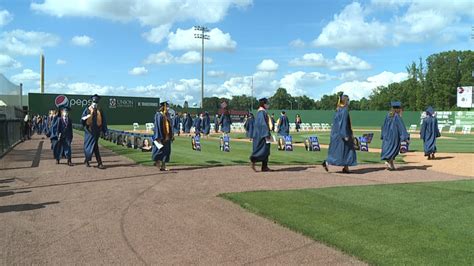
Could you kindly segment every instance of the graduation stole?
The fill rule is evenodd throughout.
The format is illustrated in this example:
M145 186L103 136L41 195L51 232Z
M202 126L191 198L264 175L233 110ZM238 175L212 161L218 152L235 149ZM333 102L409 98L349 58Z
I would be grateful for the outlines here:
M87 117L86 123L88 126L92 126L93 120L93 113L94 109L90 106L88 109L88 114L92 115L88 118ZM102 126L102 118L101 111L97 109L96 110L96 116L97 126L100 127Z
M269 129L269 131L272 131L273 129L273 125L270 115L269 117L265 109L263 108L260 109L259 107L259 111L263 110L266 113L264 114L266 123Z
M163 118L163 131L165 139L169 139L171 134L171 126L169 121L165 112L159 112L162 114Z

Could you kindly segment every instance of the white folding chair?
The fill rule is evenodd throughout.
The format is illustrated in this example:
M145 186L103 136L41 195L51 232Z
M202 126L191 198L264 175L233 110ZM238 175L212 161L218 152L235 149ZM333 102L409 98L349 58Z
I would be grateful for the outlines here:
M449 132L449 133L454 134L456 130L456 125L452 125L451 127L450 125Z
M133 123L133 131L135 131L139 129L139 124L137 123Z
M411 126L410 124L409 131L410 132L415 132L417 128L417 125L416 124L412 124Z
M469 125L467 125L463 127L462 132L464 134L470 134L471 132L471 126Z

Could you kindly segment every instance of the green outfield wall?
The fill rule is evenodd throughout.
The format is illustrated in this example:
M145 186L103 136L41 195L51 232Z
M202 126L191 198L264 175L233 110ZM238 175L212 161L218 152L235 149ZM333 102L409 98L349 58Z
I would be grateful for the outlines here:
M153 122L153 118L159 105L160 98L136 97L108 96L101 96L99 107L102 109L106 117L108 124L131 124L135 122L142 124L149 122ZM83 110L91 104L90 95L55 94L28 93L28 101L29 109L32 114L42 114L46 115L50 109L55 109L55 98L60 95L64 95L68 98L71 107L70 116L73 120L74 123L80 123L80 120Z

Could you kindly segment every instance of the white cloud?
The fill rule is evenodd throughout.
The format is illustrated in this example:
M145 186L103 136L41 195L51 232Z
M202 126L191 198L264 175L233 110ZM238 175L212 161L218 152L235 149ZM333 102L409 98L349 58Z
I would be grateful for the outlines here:
M386 44L387 27L379 22L374 20L369 22L365 21L364 12L361 6L358 2L353 2L345 7L340 14L334 16L333 21L329 22L323 29L320 35L313 41L313 45L318 46L326 46L345 50L350 49L363 49L368 48L381 47Z
M267 72L275 72L277 71L279 66L277 63L270 59L263 59L261 63L257 65L257 69L258 71Z
M68 62L62 59L57 59L56 64L59 65L64 65Z
M2 27L6 25L12 21L13 19L13 15L8 12L10 11L6 10L0 10L0 27Z
M469 34L468 30L461 31L458 29L470 27L467 21L462 20L467 17L471 21L474 17L472 1L464 0L459 1L445 0L434 1L418 0L397 1L391 0L373 0L366 7L362 7L360 3L354 2L348 5L327 24L317 38L313 41L313 45L336 48L345 50L377 48L392 45L398 45L402 43L417 43L431 40L448 42L452 42ZM383 22L373 18L380 13L388 13L389 20Z
M129 71L129 74L132 75L137 75L135 76L141 75L145 75L149 72L148 71L145 67L135 67Z
M344 52L339 52L336 56L334 60L330 62L330 66L329 66L331 70L367 70L371 68L370 64L369 64L365 61L357 57L353 56L350 55Z
M39 81L40 77L40 74L33 71L34 70L28 69L24 69L21 73L11 76L11 81L15 83L25 83L30 82Z
M137 20L143 25L152 26L157 26L177 22L190 20L202 23L216 23L223 19L227 14L229 9L235 7L240 8L244 8L252 4L252 0L221 0L217 1L211 0L206 1L184 0L163 1L149 0L142 0L138 1L134 0L109 1L97 0L81 0L80 4L74 1L54 0L44 0L44 3L31 3L30 7L32 10L58 17L72 16L79 17L96 17L110 20L126 22Z
M51 47L55 46L59 43L60 39L59 37L55 35L50 33L29 31L18 30L14 30L9 32L4 32L0 34L0 52L5 54L14 55L37 55L41 53L45 47Z
M157 64L161 65L172 64L195 64L201 62L201 54L195 51L190 51L178 57L176 57L165 51L163 51L155 54L151 54L144 60L143 64ZM212 59L208 57L205 57L205 63L212 63Z
M311 72L307 73L302 71L298 71L285 75L280 81L280 86L287 89L288 93L289 93L293 96L310 95L314 94L315 89L318 89L321 84L334 78L327 74L316 72Z
M142 36L149 41L149 42L158 44L159 43L165 38L166 38L169 33L170 27L171 29L171 24L165 24L157 27L152 28L151 31L144 33Z
M343 83L334 88L333 93L338 93L336 92L342 91L346 94L352 99L357 100L363 97L368 97L374 89L380 86L386 86L394 82L400 82L409 78L406 72L394 73L385 71L381 73L367 78L366 80L362 81L357 80Z
M16 61L16 60L9 56L4 54L0 54L0 70L4 70L10 68L19 68L22 66L20 62Z
M168 49L173 50L188 50L200 51L202 44L202 40L194 37L194 34L198 34L199 32L194 30L194 28L190 28L185 30L178 28L175 33L171 32L168 36ZM205 33L210 36L210 40L205 40L205 49L213 51L233 51L236 47L236 43L231 37L230 33L223 33L219 28L212 28L209 32Z
M290 42L290 46L296 48L302 48L306 46L306 44L303 40L299 39L296 39Z
M320 53L307 53L309 54L304 54L301 58L297 58L290 60L289 64L292 66L307 66L322 67L326 67L328 63L326 58Z
M328 68L332 70L343 71L366 70L371 68L370 64L363 60L357 57L351 55L344 52L338 52L334 59L327 59L320 53L311 53L303 55L301 58L297 58L290 60L289 64L292 66L304 66L323 67Z
M137 21L143 26L149 26L154 28L152 30L144 34L145 38L154 43L159 43L164 37L167 25L172 25L179 22L191 21L204 24L212 23L216 23L224 19L228 12L232 8L245 8L252 5L252 0L221 0L217 1L213 0L169 0L165 1L149 0L125 0L115 1L93 0L81 0L79 4L75 1L53 0L44 0L44 3L31 3L30 8L35 11L58 17L95 17L115 21L128 22ZM232 47L235 48L235 41Z
M173 62L174 60L174 56L169 53L165 51L163 51L155 54L151 54L144 60L144 64L169 64Z
M207 72L207 76L212 77L217 77L221 78L226 76L226 73L223 71L219 71L211 70Z
M92 45L94 39L86 35L81 35L83 36L74 36L71 40L72 44L78 46L88 46Z

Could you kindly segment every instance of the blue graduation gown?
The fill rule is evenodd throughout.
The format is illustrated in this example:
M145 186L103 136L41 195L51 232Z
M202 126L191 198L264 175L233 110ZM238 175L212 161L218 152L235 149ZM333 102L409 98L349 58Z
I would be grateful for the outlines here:
M191 117L188 115L184 117L183 122L183 129L185 133L190 133L191 129L191 128L193 124Z
M86 161L91 161L93 152L94 152L94 147L98 142L101 132L105 134L108 130L105 115L103 111L99 109L101 113L102 119L102 125L98 127L97 120L93 118L91 126L87 126L86 121L81 119L81 122L84 128L84 152ZM85 117L89 114L89 110L87 106L83 112L81 117Z
M221 127L221 131L224 133L230 133L231 129L231 125L232 123L231 119L230 114L224 114L221 116L220 123Z
M282 136L288 136L289 134L289 122L287 116L281 116L280 119L278 134Z
M178 134L180 131L181 124L181 120L179 116L177 115L175 115L175 116L172 122L173 122L173 132L174 134Z
M267 111L263 110L258 110L256 118L254 122L253 139L253 150L251 155L250 160L254 162L264 162L268 161L268 158L270 154L270 143L267 143L267 138L271 136L268 121L269 123Z
M210 119L209 115L206 114L201 121L201 126L202 132L206 135L208 135L210 132Z
M215 129L214 127L215 132L219 132L219 118L220 117L216 116L214 118L214 123Z
M420 132L420 138L423 139L424 143L424 150L425 156L436 152L437 151L436 144L436 138L440 137L440 134L438 126L438 122L436 118L430 115L426 117L425 117L422 124Z
M253 138L254 127L254 123L255 119L252 117L251 117L247 119L244 124L244 127L246 131L246 136L249 138Z
M330 142L328 152L327 163L331 165L340 166L353 166L357 165L357 157L353 141L353 134L348 108L344 107L345 108L339 108L336 112L333 119L333 123L331 131ZM344 140L348 137L348 141Z
M196 135L197 133L201 133L201 118L198 117L194 119L193 122L193 126L195 130Z
M386 117L382 128L381 137L382 141L382 145L381 160L393 160L399 154L401 141L405 141L409 139L409 135L403 122L402 118L395 112L392 117L389 113Z
M72 122L71 118L68 118L66 123L62 117L58 117L53 119L54 123L51 127L51 131L50 138L52 142L52 147L55 160L60 160L63 154L69 159L72 155L71 144L73 139L73 135Z
M167 136L164 131L165 118L171 126L171 122L168 117L164 116L161 112L156 112L154 119L154 133L152 141L159 140L163 146L160 150L153 143L152 154L152 161L160 161L169 162L171 153L171 146L172 132L169 132Z

